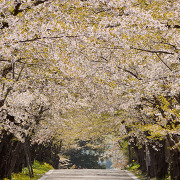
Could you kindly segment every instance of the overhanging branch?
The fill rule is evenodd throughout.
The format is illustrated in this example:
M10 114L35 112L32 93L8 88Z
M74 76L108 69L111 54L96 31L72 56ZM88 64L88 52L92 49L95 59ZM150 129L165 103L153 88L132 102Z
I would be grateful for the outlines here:
M44 39L58 39L66 37L67 38L75 38L83 36L87 36L85 35L62 35L60 36L45 37L38 37L30 39L22 40L19 41L17 40L12 43L25 43L32 42ZM11 43L4 43L6 45Z
M146 49L136 48L131 46L130 48L133 49L146 52L153 53L158 54L156 53L163 54L169 54L173 55L174 53L166 51L158 50L150 50Z
M119 65L118 68L130 74L136 78L136 79L141 80L143 79L139 77L137 77L139 76L129 70L123 68L122 69Z
M161 62L163 62L164 65L171 71L173 71L162 59L159 55L160 54L156 53L157 57L159 58Z

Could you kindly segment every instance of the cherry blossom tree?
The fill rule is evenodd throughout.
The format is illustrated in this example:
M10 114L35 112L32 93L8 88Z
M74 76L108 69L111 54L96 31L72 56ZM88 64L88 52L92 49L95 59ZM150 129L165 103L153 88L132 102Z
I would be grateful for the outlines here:
M28 142L40 144L52 141L57 143L63 142L65 149L71 145L77 146L75 139L97 139L103 135L112 134L117 138L125 136L125 130L130 143L138 148L143 145L147 151L160 152L157 147L166 146L162 140L167 141L171 149L171 177L178 180L179 175L175 167L179 168L179 161L175 166L175 160L179 155L179 110L180 94L179 89L180 41L179 2L171 0L162 1L140 0L100 0L89 0L85 1L77 0L15 0L11 1L1 0L0 5L0 85L1 91L0 100L1 134L9 132L23 143L28 138Z

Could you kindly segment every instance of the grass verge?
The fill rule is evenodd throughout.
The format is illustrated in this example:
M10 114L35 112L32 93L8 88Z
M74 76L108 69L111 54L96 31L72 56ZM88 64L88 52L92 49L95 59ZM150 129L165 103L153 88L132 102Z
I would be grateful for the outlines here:
M134 162L133 162L127 167L125 168L129 171L130 171L141 180L170 180L170 176L168 173L165 178L162 179L161 177L161 179L155 178L153 178L147 177L147 174L143 173L142 172L139 168L140 166L138 163Z
M54 168L50 165L46 163L39 162L35 160L33 164L33 167L34 177L32 178L29 177L29 172L27 167L23 168L22 172L17 174L12 174L11 180L36 180L40 178L42 176L47 172L52 169ZM4 180L8 180L6 177Z
M133 162L125 168L129 171L130 171L136 176L140 179L143 180L147 180L147 178L146 174L142 173L143 172L139 169L140 165L138 163L134 162Z

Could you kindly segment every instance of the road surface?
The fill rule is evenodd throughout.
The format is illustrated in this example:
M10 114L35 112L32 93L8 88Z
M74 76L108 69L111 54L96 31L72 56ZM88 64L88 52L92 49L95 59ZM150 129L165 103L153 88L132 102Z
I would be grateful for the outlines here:
M134 179L138 180L138 178L128 171L124 170L119 170L101 169L60 169L58 170L51 170L48 172L42 177L38 180L136 180Z

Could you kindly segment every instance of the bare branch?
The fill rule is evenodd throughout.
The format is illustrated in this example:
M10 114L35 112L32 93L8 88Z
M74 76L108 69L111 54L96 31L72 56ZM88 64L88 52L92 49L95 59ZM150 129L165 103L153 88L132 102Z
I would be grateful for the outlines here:
M109 60L102 56L99 58L101 58L107 62L109 61Z
M160 41L162 42L151 41L154 43L161 44L168 45L175 49L176 50L178 50L178 48L173 44L166 42Z
M38 37L30 39L23 40L17 41L12 42L15 43L23 43L32 42L44 39L58 39L66 37L69 38L75 38L83 36L87 36L85 35L64 35L60 36L48 37ZM6 45L10 43L4 43Z
M24 68L25 64L22 65L24 66L22 66L17 79L15 80L18 81L22 72Z
M93 60L92 62L96 62L107 63L107 62L99 60L95 60L97 61Z
M7 74L12 71L12 64L7 66L3 69L2 76L5 77L6 77Z
M0 106L1 108L4 104L7 97L9 93L12 89L12 87L9 87L6 92L4 99L0 100Z
M14 43L21 43L26 42L30 42L42 39L40 38L32 38L34 39L30 39L17 41Z
M104 8L100 7L102 8L98 8L94 10L94 13L97 14L104 12L107 12L113 10L110 8Z
M173 28L175 28L180 29L180 25L174 25Z
M34 6L39 6L37 5L42 4L50 0L37 0L30 6L25 7L27 8L21 9L20 10L20 6L23 4L21 3L23 2L19 1L16 0L15 3L15 7L12 13L15 17L16 16L21 12L26 11L30 9Z
M121 25L120 23L116 23L118 24L110 25L112 24L108 24L104 27L107 28L112 28L117 27Z
M135 74L129 70L123 68L122 69L119 65L118 68L130 74L136 78L136 79L141 80L143 79L139 77L137 77L139 76Z
M12 71L13 79L15 79L15 63L12 63Z
M0 61L5 62L7 62L12 63L8 60L4 59L0 59Z
M48 0L39 0L35 1L33 5L35 6L39 6L38 5L43 3L47 1L50 1Z
M173 56L174 53L166 51L156 50L150 50L138 48L132 47L129 48L133 49L138 50L146 52L154 53L158 54L156 53L165 54L172 54Z
M173 71L162 59L158 54L157 52L156 54L158 58L159 58L161 62L163 62L164 65L171 71Z
M20 10L20 7L22 3L17 1L17 0L15 2L15 4L16 2L15 7L12 13L15 17L16 15L17 17L18 13L22 12L22 10Z
M0 29L8 28L9 26L10 25L6 22L5 21L1 22L1 26Z

